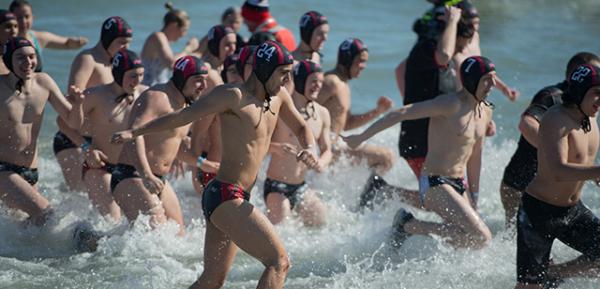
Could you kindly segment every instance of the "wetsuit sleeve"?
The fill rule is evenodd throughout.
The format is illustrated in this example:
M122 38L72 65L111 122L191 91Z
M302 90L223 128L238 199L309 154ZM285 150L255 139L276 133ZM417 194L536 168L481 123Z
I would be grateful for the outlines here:
M554 104L554 97L560 94L561 91L554 87L546 87L538 92L533 98L529 107L525 110L524 114L529 115L535 118L539 122L542 116L548 109L550 107Z
M419 65L415 66L416 69L424 70L437 69L440 67L435 58L435 55L437 47L437 42L432 40L423 40L417 44L417 46L414 51L416 54L416 59L418 59Z
M532 104L527 108L523 114L526 115L532 116L534 118L539 122L541 122L541 119L544 113L548 110L545 106L538 104Z

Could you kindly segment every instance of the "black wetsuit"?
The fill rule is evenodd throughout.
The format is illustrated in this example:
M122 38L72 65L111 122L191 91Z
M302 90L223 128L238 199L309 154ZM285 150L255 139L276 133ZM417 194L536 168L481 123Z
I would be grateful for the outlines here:
M517 190L523 192L527 186L533 179L537 171L537 166L538 162L537 155L537 149L532 145L521 135L519 141L517 149L505 169L502 183ZM557 103L561 103L561 97L567 86L566 81L556 85L547 87L539 91L533 98L529 106L525 111L524 114L534 117L539 123L543 115L551 106Z
M439 71L440 67L435 59L435 54L437 47L437 41L429 39L417 42L411 51L407 61L406 68L405 81L406 85L404 101L404 105L420 102L432 99L440 94L439 85ZM427 155L427 143L429 118L414 120L407 120L402 122L399 143L400 154L404 159L423 158Z
M572 207L558 207L537 199L525 192L522 198L522 204L519 210L517 226L517 281L521 283L543 284L548 281L547 271L549 264L552 245L554 240L558 239L570 247L578 251L591 260L599 259L600 255L600 220L580 201Z

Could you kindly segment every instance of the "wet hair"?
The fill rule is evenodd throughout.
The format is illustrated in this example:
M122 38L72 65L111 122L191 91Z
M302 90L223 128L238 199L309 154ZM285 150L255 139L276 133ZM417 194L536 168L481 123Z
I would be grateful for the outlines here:
M221 17L221 23L224 23L227 18L232 15L237 13L241 13L241 11L239 7L235 7L231 6L233 7L228 7L223 13Z
M10 5L9 7L9 11L13 12L17 9L23 6L28 6L32 8L32 6L28 1L24 0L13 0Z
M164 26L166 26L172 23L177 23L178 27L181 27L185 25L185 23L189 21L189 17L187 13L183 10L175 9L172 3L173 2L166 2L164 6L168 11L163 18L163 22Z
M571 57L571 58L568 62L566 72L566 78L569 78L570 75L572 71L573 71L578 67L584 64L590 64L593 62L597 62L596 64L600 63L600 57L593 53L587 52L580 52Z

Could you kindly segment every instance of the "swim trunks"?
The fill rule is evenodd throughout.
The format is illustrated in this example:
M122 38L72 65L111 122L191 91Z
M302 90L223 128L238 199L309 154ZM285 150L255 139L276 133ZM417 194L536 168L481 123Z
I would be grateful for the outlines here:
M111 190L114 194L115 189L120 182L126 179L133 178L141 178L141 176L134 166L129 165L120 163L113 167L113 169L111 177L111 181L110 186ZM166 182L166 177L159 175L153 174L164 182Z
M435 175L430 176L421 176L419 179L419 192L421 204L424 204L424 200L428 190L431 188L439 186L445 184L451 186L455 191L461 195L463 195L466 190L466 182L464 178L454 178L443 176Z
M542 284L547 281L548 277L547 273L549 264L551 250L554 239L558 239L570 247L580 252L585 256L593 260L600 257L600 220L580 201L572 207L558 207L539 200L525 192L522 198L522 203L519 209L517 224L517 282L524 283Z
M202 208L204 212L205 218L209 221L212 214L218 206L225 202L230 200L241 199L249 201L250 197L250 193L246 192L239 186L232 184L222 182L214 178L208 185L205 189L202 196Z
M60 131L58 131L55 135L53 141L53 150L55 155L56 155L63 150L67 149L78 148L80 147L76 145L65 135L65 134ZM84 136L84 138L87 142L91 144L93 139L89 136Z
M308 185L304 182L297 184L290 184L268 178L265 181L264 186L263 195L266 202L267 196L271 193L277 193L281 194L286 197L289 201L292 209L302 200L302 196L308 189Z
M19 175L20 176L31 185L35 185L38 181L39 177L37 168L29 168L12 164L10 163L0 161L0 172L13 172Z

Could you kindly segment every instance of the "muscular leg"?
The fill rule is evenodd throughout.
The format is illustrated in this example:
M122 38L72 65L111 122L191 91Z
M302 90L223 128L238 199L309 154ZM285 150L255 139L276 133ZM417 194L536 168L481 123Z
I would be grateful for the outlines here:
M73 191L82 191L82 192L86 190L86 186L83 180L82 175L83 157L80 148L71 148L67 149L63 149L55 155L60 166L66 183L69 189Z
M304 193L303 199L298 205L297 203L296 209L302 219L305 226L309 227L320 227L325 225L325 207L324 205L313 190L309 190Z
M145 187L141 179L139 178L129 178L122 181L118 184L113 192L113 195L116 201L129 221L133 221L137 218L140 211L151 216L151 225L154 226L166 222L166 218L165 211L157 195L151 194Z
M47 216L50 212L50 208L49 201L42 195L38 192L36 188L32 186L16 173L4 171L6 172L0 172L0 199L7 207L24 211L28 214L32 223L38 226L42 225L45 223Z
M178 235L183 235L185 231L185 226L182 212L180 204L177 196L170 184L167 182L163 191L160 197L167 219L175 220L179 225L180 229Z
M450 239L449 243L458 248L464 247L471 248L481 248L486 246L491 239L491 232L479 215L471 206L467 198L459 194L447 185L441 185L428 190L424 202L426 208L436 213L442 217L444 224L424 222L414 219L405 224L404 228L408 233L425 235L433 233Z
M507 228L514 228L516 224L516 218L518 210L521 200L522 192L519 191L507 185L502 182L500 188L500 195L502 204L504 208L505 214L505 223Z
M103 216L110 216L114 221L119 221L121 217L121 213L120 208L115 201L110 191L110 183L111 175L102 169L89 169L84 176L85 181L89 198L92 203Z
M211 217L211 222L222 232L227 235L238 247L259 260L266 267L261 277L257 287L259 289L278 289L283 288L287 272L290 266L289 259L281 241L274 230L274 227L264 215L250 203L239 199L235 199L221 204L213 213Z
M290 216L291 212L290 204L288 199L283 195L277 192L273 192L268 194L265 202L267 207L267 216L271 223L275 225L283 221L286 217Z
M211 222L207 222L206 225L205 244L204 249L204 269L200 277L195 283L191 285L190 289L212 289L221 288L224 284L227 275L235 258L237 250L237 246L229 239L227 235L216 228Z

